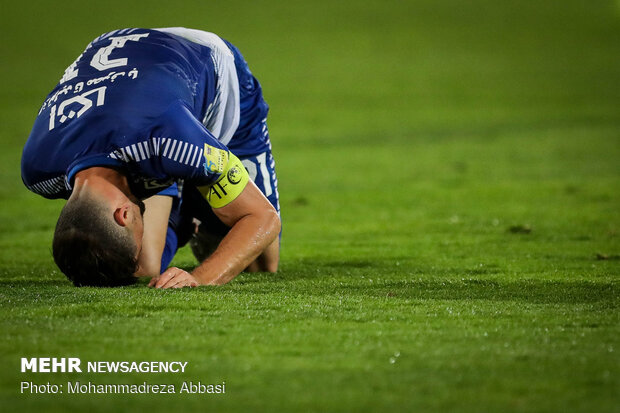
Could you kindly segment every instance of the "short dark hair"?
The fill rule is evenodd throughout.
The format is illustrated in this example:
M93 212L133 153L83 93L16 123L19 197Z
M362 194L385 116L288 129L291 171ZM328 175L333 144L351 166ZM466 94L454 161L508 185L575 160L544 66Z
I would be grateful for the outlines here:
M63 208L58 219L53 240L53 257L60 270L72 281L75 286L86 286L109 287L128 285L137 282L134 274L137 268L136 245L130 233L116 223L113 218L113 214L102 205L91 198L81 197L69 200Z

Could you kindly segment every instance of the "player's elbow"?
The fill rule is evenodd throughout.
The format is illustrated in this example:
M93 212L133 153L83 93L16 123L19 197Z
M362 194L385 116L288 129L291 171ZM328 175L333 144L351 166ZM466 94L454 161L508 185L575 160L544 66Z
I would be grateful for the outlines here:
M269 230L268 230L270 237L270 243L274 240L279 236L281 229L281 221L280 217L276 211L273 208L269 213L267 219L269 224L268 226Z
M265 227L265 240L266 246L261 255L255 260L253 267L249 270L263 272L276 273L278 269L279 259L279 236L281 228L281 219L275 210L272 210L266 219L268 223Z
M158 254L145 248L141 253L138 259L138 268L135 275L139 277L146 276L152 277L160 274L161 264L161 254Z
M161 255L146 254L142 253L138 259L138 268L135 274L138 277L153 277L159 275L161 267Z
M277 272L278 267L278 263L276 260L276 262L268 264L262 271L264 272L271 273L273 274Z
M147 263L143 263L139 264L138 268L134 275L140 277L151 277L160 275L161 262L149 262Z

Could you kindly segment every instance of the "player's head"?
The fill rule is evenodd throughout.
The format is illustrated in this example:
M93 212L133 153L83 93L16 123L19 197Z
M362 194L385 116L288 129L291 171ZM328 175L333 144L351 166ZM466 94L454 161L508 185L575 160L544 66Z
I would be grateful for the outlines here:
M137 258L142 236L142 215L144 211L144 205L140 200L122 208L116 208L103 198L91 196L82 195L77 197L71 197L61 212L55 230L53 242L53 254L55 262L63 273L77 286L119 286L132 284L137 280L134 276L137 266Z

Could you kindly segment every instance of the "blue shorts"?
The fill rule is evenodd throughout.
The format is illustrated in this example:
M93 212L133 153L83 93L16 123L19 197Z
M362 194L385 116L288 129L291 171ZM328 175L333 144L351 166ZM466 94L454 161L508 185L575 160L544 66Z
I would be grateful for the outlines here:
M250 177L279 213L280 209L274 159L272 155L266 119L269 107L263 98L261 86L249 69L239 50L230 43L226 43L235 56L235 64L240 87L240 119L239 126L228 145L229 150L239 158L247 170ZM162 255L161 272L165 271L177 250L188 242L194 232L194 219L201 221L201 229L223 237L230 229L218 219L210 206L194 186L188 184L178 183L159 193L174 197L168 227L165 247Z

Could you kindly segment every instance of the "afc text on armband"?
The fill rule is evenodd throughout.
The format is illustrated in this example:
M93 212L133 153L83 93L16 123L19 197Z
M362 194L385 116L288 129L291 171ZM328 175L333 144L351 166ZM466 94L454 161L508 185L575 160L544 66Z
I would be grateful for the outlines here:
M45 373L68 372L82 372L80 365L81 362L79 358L51 358L21 358L21 372L24 373L28 371L34 372Z
M225 189L225 187L229 185L227 184L223 184L219 182L217 182L213 185L212 185L208 193L207 200L209 202L211 202L213 195L217 196L218 200L220 200L226 196L228 195L228 193Z

